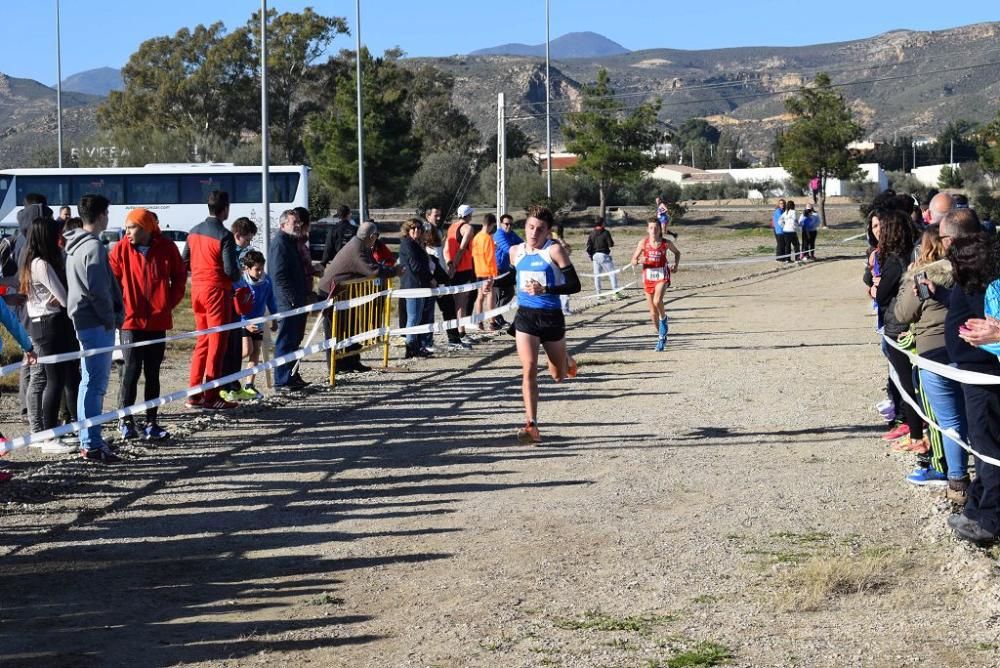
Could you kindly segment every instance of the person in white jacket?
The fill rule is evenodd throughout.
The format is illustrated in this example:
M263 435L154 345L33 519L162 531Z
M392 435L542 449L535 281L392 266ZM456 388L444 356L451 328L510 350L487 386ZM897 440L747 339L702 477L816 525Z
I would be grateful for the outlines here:
M799 220L795 208L795 202L789 199L786 203L786 207L780 218L783 232L783 238L782 261L787 262L797 262L800 258L800 247L798 235L799 225Z

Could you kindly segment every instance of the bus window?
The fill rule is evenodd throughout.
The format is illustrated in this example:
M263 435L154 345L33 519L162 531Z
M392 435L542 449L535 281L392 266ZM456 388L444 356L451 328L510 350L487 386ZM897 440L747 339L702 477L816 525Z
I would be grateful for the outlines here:
M50 207L55 207L72 203L70 191L70 179L65 176L17 176L15 181L16 185L16 206L23 205L24 197L28 194L33 193L45 196Z
M102 195L108 199L111 205L120 205L125 203L124 196L124 178L120 176L76 176L72 177L72 202L78 202L84 195L93 194Z
M238 174L233 176L234 188L232 195L232 201L238 203L261 203L261 176L257 174ZM269 202L292 202L294 194L294 187L290 190L288 186L289 176L295 179L297 185L297 175L270 173L269 178Z
M232 178L228 175L192 175L188 176L181 176L181 204L206 204L210 193L215 190L219 190L232 193Z
M179 181L176 176L158 175L136 175L126 177L126 199L128 204L139 205L168 204L179 204Z
M1 202L6 195L10 185L11 178L4 175L0 175L0 200Z

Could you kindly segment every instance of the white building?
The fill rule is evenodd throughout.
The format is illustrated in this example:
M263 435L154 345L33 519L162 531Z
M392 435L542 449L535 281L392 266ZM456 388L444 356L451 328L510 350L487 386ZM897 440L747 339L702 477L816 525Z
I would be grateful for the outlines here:
M947 164L921 166L911 170L910 173L922 184L929 187L937 188L942 169L951 165Z

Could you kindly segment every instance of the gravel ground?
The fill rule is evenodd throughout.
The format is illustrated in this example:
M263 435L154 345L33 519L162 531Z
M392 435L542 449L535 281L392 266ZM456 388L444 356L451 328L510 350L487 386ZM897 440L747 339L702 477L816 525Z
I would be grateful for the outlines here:
M567 338L582 367L579 379L560 385L541 379L540 421L545 447L517 447L511 437L522 418L517 360L509 336L484 337L474 350L359 376L297 398L275 398L228 416L203 416L171 406L166 418L178 437L156 448L126 447L127 464L110 469L21 451L9 457L19 478L0 489L3 573L0 590L0 663L5 666L264 666L681 666L726 660L733 666L996 666L1000 615L994 555L958 544L948 536L946 501L902 482L912 462L886 450L873 407L885 376L859 280L858 245L820 249L826 261L792 269L768 263L682 270L670 294L671 338L667 353L658 353L639 292L624 301L578 309ZM753 255L770 237L736 228L692 226L681 231L685 259ZM320 380L322 364L306 362L305 377ZM619 261L637 237L621 232ZM183 359L173 361L173 382L182 383Z

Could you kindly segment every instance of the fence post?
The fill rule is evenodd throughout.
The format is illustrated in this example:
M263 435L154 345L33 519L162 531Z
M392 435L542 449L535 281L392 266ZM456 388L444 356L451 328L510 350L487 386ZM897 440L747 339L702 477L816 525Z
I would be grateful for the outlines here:
M386 282L387 288L387 293L385 297L384 313L382 326L386 328L386 331L382 337L383 341L383 369L388 368L390 341L390 335L389 331L392 320L392 296L394 279L388 278Z
M336 380L337 345L338 333L338 311L336 308L336 299L332 307L331 324L332 346L330 350L330 358L329 383L331 387L335 387Z

